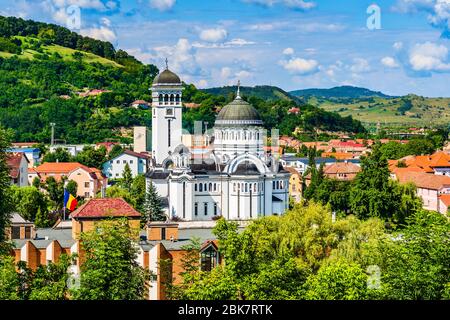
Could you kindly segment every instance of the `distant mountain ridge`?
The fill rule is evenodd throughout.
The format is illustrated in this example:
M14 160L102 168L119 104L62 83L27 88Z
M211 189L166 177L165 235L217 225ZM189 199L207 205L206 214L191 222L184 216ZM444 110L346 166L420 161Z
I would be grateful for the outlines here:
M313 97L311 96L326 98L368 98L372 97L387 98L393 98L393 96L390 96L378 91L373 91L369 89L359 87L349 86L339 86L328 89L319 89L315 88L299 90L290 91L289 94L298 97Z
M240 87L240 91L242 96L254 96L266 100L282 100L293 101L297 103L303 103L302 99L298 98L278 87L266 85L259 85L252 87ZM235 94L237 91L237 86L225 86L223 87L215 87L211 88L201 89L201 91L212 94L217 95L221 95L226 97L231 94Z

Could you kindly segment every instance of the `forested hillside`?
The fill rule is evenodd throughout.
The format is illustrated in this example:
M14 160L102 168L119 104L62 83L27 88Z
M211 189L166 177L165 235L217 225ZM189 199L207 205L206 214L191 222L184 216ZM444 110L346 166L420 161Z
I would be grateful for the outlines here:
M149 89L155 76L160 72L155 65L145 65L123 51L116 51L111 43L83 37L65 28L59 26L14 18L0 17L0 126L13 129L15 141L50 142L50 123L56 123L55 138L70 143L92 143L112 139L124 142L131 142L131 137L127 135L127 130L137 125L151 126L151 113L147 110L137 109L130 107L131 102L138 99L151 101ZM243 90L242 96L254 105L260 113L267 129L279 128L281 134L291 134L297 128L312 132L316 128L333 131L345 131L357 133L366 132L360 122L311 106L305 105L282 90L267 86L259 86L255 92ZM195 86L186 84L183 98L185 102L191 102L198 104L198 108L184 108L183 127L192 132L194 121L208 121L211 127L220 108L233 99L232 93L224 96L219 92L209 93L198 90ZM288 110L296 105L301 109L300 114L289 114ZM102 90L101 93L90 95L85 93L91 90Z

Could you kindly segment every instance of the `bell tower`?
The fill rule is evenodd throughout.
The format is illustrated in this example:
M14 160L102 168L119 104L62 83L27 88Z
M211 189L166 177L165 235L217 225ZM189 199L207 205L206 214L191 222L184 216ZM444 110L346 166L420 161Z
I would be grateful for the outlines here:
M165 70L158 75L154 80L151 88L152 94L152 155L156 166L161 166L164 162L182 142L182 83L179 77L168 68L168 61L166 58L166 63Z

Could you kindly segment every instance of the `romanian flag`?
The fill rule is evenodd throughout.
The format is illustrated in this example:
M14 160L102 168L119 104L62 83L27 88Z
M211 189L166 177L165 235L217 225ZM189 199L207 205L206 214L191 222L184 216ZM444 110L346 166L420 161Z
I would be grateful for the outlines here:
M64 207L70 210L70 211L74 211L76 208L78 203L77 202L76 198L70 194L66 189L64 192Z

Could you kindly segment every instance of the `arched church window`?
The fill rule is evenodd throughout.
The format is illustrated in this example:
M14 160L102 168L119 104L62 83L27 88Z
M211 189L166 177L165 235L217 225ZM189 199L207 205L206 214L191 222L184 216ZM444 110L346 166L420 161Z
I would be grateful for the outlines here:
M163 94L159 94L159 102L162 103L163 101Z
M170 97L170 102L174 102L175 98L174 94L171 94Z
M257 185L258 184L254 183L254 189L253 187L255 193L256 191L257 193Z
M214 191L217 191L217 185L215 182L213 186L214 187Z
M169 100L169 95L167 94L165 94L164 99L165 104L167 104Z
M196 183L194 186L194 190L197 191L198 190L198 186Z
M202 192L203 190L203 184L200 183L199 186L199 191Z
M178 104L180 101L180 95L178 94L176 94L175 100Z
M248 192L248 185L249 184L245 183L245 192Z
M212 183L209 183L209 191L212 191Z
M236 183L233 183L233 192L236 192Z
M207 188L207 183L204 183L204 191L205 191L209 190Z
M277 182L273 181L273 189L277 188L276 187L276 183Z

